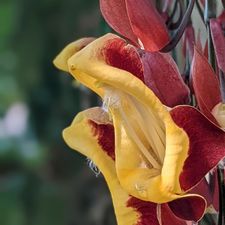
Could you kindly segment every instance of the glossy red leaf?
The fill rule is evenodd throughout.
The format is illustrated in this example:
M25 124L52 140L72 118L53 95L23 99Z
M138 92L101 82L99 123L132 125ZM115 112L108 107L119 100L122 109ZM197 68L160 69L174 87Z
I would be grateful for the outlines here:
M193 85L194 90L198 105L200 109L204 114L206 116L212 121L217 124L217 123L211 112L215 105L221 102L221 96L219 86L219 82L217 77L210 65L205 57L199 50L195 48L193 61L192 64L191 73Z
M225 24L225 10L220 17L216 19L211 19L210 21L210 25L212 37L213 42L215 50L215 52L219 68L224 72L225 72L225 38L224 34Z
M175 106L179 104L185 104L189 102L189 89L185 84L179 72L177 65L169 54L165 54L156 52L152 53L148 52L144 52L141 56L141 58L144 68L144 77L145 83L157 96L162 102L164 104L170 107Z
M216 166L225 156L225 132L211 122L202 114L196 109L192 107L188 106L177 106L171 110L171 115L173 119L177 125L185 130L189 138L189 149L188 156L184 164L183 170L180 176L180 183L182 190L186 191L192 188L200 182L208 172Z

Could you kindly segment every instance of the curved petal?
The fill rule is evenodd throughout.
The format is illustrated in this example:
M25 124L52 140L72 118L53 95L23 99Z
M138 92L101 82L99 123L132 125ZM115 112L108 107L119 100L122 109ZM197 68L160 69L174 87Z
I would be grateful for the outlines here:
M89 37L85 38L82 38L71 43L66 46L56 57L53 62L54 64L57 68L66 72L68 72L68 68L67 63L68 60L71 56L79 51L87 45L94 40L95 40L95 38Z
M187 225L186 221L183 220L174 215L174 214L168 205L169 204L162 204L161 207L161 224L159 225Z
M108 56L105 53L108 45L112 40L116 42L119 38L114 35L110 34L98 39L70 58L68 64L72 75L82 83L86 85L108 101L108 106L113 118L116 135L116 163L117 175L123 188L127 190L131 195L141 199L158 203L167 202L183 196L177 193L182 193L179 182L179 176L185 160L187 156L188 146L188 139L186 133L181 129L176 126L166 108L157 98L151 90L139 79L129 72L111 66L105 63ZM129 156L129 164L127 161L127 156ZM153 127L153 129L148 128Z
M183 219L184 220L194 221L196 222L200 220L203 216L206 208L206 203L205 199L197 195L192 195L194 196L189 196L185 198L178 199L168 203L169 206L173 213L178 217Z
M117 178L114 160L114 131L108 116L101 108L93 108L82 112L77 115L71 125L63 131L63 136L67 144L73 149L90 158L98 167L103 174L109 187L111 194L118 225L132 225L130 224L139 225L159 225L156 212L156 204L149 202L145 202L130 196L126 191L122 189Z
M186 104L190 102L189 93L189 89L185 84L179 72L179 70L176 64L170 55L157 52L152 53L148 52L144 52L141 56L141 58L144 68L144 74L145 84L155 93L162 103L170 107L172 107L181 104Z
M95 107L84 111L78 114L70 126L63 131L63 137L67 144L73 149L90 158L98 167L103 174L109 187L111 193L118 225L128 225L132 224L137 225L185 225L185 222L174 215L174 213L179 216L183 216L180 209L176 207L178 203L169 207L167 204L162 204L160 212L158 212L158 206L154 203L141 200L131 196L122 188L118 180L116 172L114 158L115 158L114 145L114 130L109 117L107 113L100 108ZM190 209L187 205L182 205L182 208ZM192 205L192 204L192 200L188 202ZM160 218L161 224L159 221Z
M185 130L189 138L190 142L188 157L185 161L184 165L183 170L180 176L180 184L182 189L186 191L190 189L200 182L203 177L212 169L219 163L219 161L225 157L225 132L221 129L216 126L212 123L204 116L200 112L194 108L189 106L178 106L170 111L172 117L176 124Z
M217 105L220 101L221 103L221 97L220 93L219 82L216 75L207 60L201 52L195 48L194 55L191 72L192 76L193 86L197 100L199 108L204 114L206 116L213 122L216 124L218 124L213 116L211 112L215 105Z
M205 177L197 184L199 185L193 186L195 187L191 189L190 192L193 193L200 195L204 197L207 203L207 207L209 207L212 203L212 194L210 188L210 186L207 181Z
M215 50L215 52L219 68L224 72L225 72L225 40L224 31L222 27L225 22L225 10L220 17L216 19L211 19L210 22L210 26L212 37L213 42Z

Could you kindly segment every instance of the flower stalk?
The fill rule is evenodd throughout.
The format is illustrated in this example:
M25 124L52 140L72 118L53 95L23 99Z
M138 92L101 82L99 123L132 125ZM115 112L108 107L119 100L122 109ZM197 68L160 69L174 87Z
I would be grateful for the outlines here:
M184 15L183 19L180 24L175 34L169 43L162 49L161 48L161 52L165 52L163 53L169 52L173 49L175 48L182 36L189 22L193 9L195 2L195 0L191 0L189 3L189 5Z

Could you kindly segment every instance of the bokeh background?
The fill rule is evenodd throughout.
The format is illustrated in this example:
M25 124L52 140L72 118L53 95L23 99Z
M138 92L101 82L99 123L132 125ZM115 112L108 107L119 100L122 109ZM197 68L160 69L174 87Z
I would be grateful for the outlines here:
M88 168L86 159L68 148L62 139L61 133L64 127L68 126L77 112L90 106L99 104L97 97L85 89L72 82L72 77L54 68L52 60L67 43L84 36L98 36L106 32L108 28L101 17L97 0L0 0L0 7L0 225L7 225L111 225L115 224L115 220L110 197L102 176L97 176Z

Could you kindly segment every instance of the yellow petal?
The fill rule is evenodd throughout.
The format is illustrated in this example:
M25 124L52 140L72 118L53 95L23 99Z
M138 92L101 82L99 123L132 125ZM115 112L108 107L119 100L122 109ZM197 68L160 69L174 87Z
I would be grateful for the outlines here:
M56 57L53 62L56 67L64 71L68 72L67 60L73 55L79 51L84 47L94 40L94 38L90 37L88 38L83 38L73 42L67 45Z
M63 131L63 136L67 144L73 149L78 151L82 154L90 158L98 167L103 174L109 187L111 194L118 225L133 225L137 224L141 215L135 208L128 207L128 203L131 198L127 192L123 190L118 180L116 173L114 160L109 156L99 143L101 132L97 132L90 121L95 123L99 125L111 125L111 121L109 121L108 115L100 108L93 108L82 112L77 115L71 125Z

